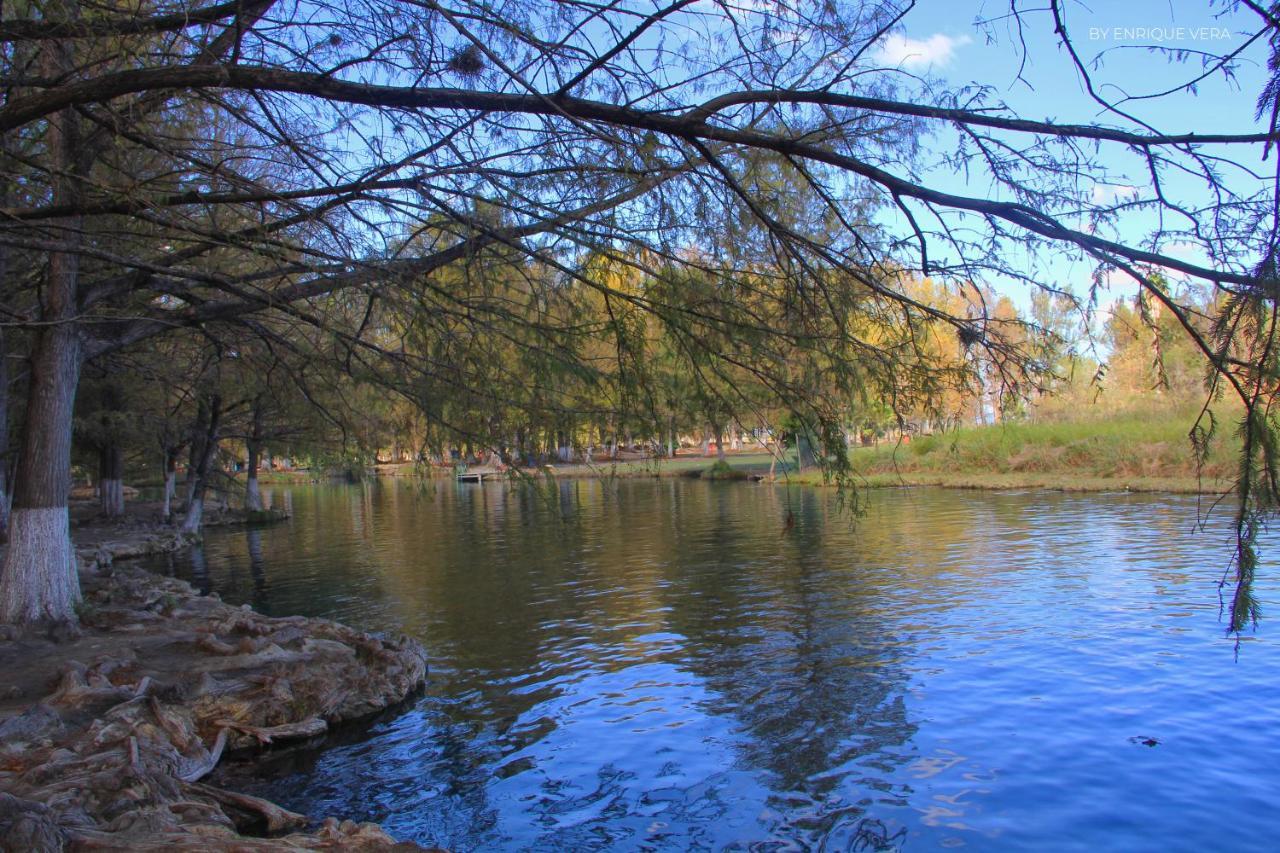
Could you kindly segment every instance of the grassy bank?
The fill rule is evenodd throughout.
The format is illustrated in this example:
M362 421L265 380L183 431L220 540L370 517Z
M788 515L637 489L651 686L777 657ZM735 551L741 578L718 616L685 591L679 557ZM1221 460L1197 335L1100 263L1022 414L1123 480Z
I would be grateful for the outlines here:
M1198 468L1188 435L1197 410L1152 410L1088 417L1069 422L1011 423L917 437L905 443L857 449L852 455L854 471L868 486L929 485L981 488L1046 488L1089 491L1119 489L1135 491L1218 492L1229 490L1236 471L1239 446L1228 417L1223 420L1205 463ZM793 482L810 483L824 482L820 471L790 475Z

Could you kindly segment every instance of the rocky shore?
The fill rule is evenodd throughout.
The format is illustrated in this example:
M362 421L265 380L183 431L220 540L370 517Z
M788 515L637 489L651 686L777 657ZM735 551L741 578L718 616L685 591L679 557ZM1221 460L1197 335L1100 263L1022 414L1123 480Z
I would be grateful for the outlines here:
M264 800L213 787L201 781L226 752L321 736L332 726L371 715L406 698L426 682L425 650L411 639L374 637L324 619L272 618L201 595L185 582L117 564L120 558L180 549L188 543L174 534L137 531L107 541L78 540L84 597L78 629L61 629L39 637L0 637L0 850L414 850L415 844L398 844L375 825L292 813Z

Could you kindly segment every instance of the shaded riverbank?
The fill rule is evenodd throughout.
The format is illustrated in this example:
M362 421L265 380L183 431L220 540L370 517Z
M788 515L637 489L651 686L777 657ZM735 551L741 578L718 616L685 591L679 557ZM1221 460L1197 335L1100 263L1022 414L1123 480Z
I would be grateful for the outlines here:
M88 527L77 538L83 593L79 628L0 641L0 668L7 676L0 698L0 836L6 849L327 849L360 850L417 849L416 845L399 845L375 825L328 818L321 823L261 799L225 791L201 782L226 753L315 738L336 724L361 719L402 701L426 682L426 655L421 645L406 638L382 639L324 619L272 618L198 594L185 582L113 563L120 558L181 551L189 541L171 532L142 529L118 530L106 540L91 534L107 528Z

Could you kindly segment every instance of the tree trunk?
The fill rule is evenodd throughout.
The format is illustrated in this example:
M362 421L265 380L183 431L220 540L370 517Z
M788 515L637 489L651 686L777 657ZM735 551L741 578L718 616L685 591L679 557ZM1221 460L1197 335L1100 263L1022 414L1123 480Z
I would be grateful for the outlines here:
M4 328L0 326L0 541L7 541L9 501L8 482L10 433L9 426L10 378L7 341L4 336ZM10 246L0 244L0 282L7 286L10 269ZM9 135L0 134L0 175L5 175L10 165L8 158L10 143ZM9 208L12 202L12 186L7 177L0 177L0 207Z
M797 447L797 462L799 470L805 470L817 465L817 456L809 434L803 430L799 430L796 437Z
M263 399L260 394L255 400L250 434L246 442L247 456L248 454L245 502L246 510L252 512L262 512L263 506L258 479L258 473L263 433Z
M724 446L724 427L717 424L714 428L716 448L717 457L718 461L723 462L727 459Z
M675 458L675 452L676 430L675 421L675 417L671 416L669 420L669 429L667 441L667 454L668 458Z
M162 510L162 518L167 523L172 520L173 500L176 490L176 464L179 448L173 448L165 450L164 459L164 473L165 477Z
M69 531L68 507L73 410L80 369L80 342L73 324L60 323L41 329L31 363L32 379L9 529L9 546L0 575L0 623L28 624L47 620L75 620L74 608L80 597L78 574ZM56 254L50 257L50 281L74 276L75 256Z
M0 328L0 542L7 541L9 506L9 484L8 480L10 431L9 426L9 383L10 379L7 347L3 334L4 329ZM0 246L0 282L7 281L7 249Z
M257 475L256 464L250 471L246 484L245 509L251 512L259 512L263 511L263 503ZM251 457L251 463L256 463L257 460Z
M185 508L189 508L194 497L196 488L198 463L204 451L204 443L207 431L209 416L208 403L203 396L198 400L196 418L192 426L189 444L188 461L185 480L186 487Z
M103 515L115 518L125 516L125 505L123 491L123 448L113 439L107 441L100 450L99 483L100 508Z
M45 621L74 621L80 590L75 554L70 537L68 506L74 404L82 361L80 333L76 323L79 256L75 251L83 237L81 217L69 217L61 222L60 239L69 244L69 250L49 252L40 320L44 321L36 336L30 364L30 384L9 527L9 546L0 570L0 622L22 626ZM53 178L52 204L77 204L80 193L77 177L87 171L86 155L80 143L77 113L69 108L51 116L44 136ZM41 70L47 78L60 78L74 69L71 40L53 40L42 45ZM76 4L68 0L52 12L74 18L78 11Z
M101 514L117 519L125 514L123 490L123 448L118 441L119 415L122 408L121 389L108 378L102 389L102 406L101 421L103 432L99 449L99 497Z
M202 443L202 447L191 482L191 496L181 529L184 533L195 534L199 532L202 522L205 495L210 464L217 448L219 423L221 415L221 397L215 393L211 398L208 408L208 420Z

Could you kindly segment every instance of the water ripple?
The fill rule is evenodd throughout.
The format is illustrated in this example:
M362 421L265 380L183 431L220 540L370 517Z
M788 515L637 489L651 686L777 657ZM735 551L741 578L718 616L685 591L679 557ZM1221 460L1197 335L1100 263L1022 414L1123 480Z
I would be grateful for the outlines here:
M868 514L852 525L826 492L679 481L561 484L557 489L392 485L276 491L295 508L290 526L211 535L203 556L168 567L228 597L273 612L335 617L371 630L408 631L428 645L433 683L413 709L320 752L282 753L249 779L231 770L225 780L304 812L379 820L395 834L456 849L784 850L967 847L982 850L1269 850L1280 824L1274 808L1280 697L1271 622L1236 648L1222 633L1216 581L1230 552L1224 519L1197 533L1195 500L1180 497L894 490L872 494ZM1268 564L1261 594L1265 605L1278 597Z

